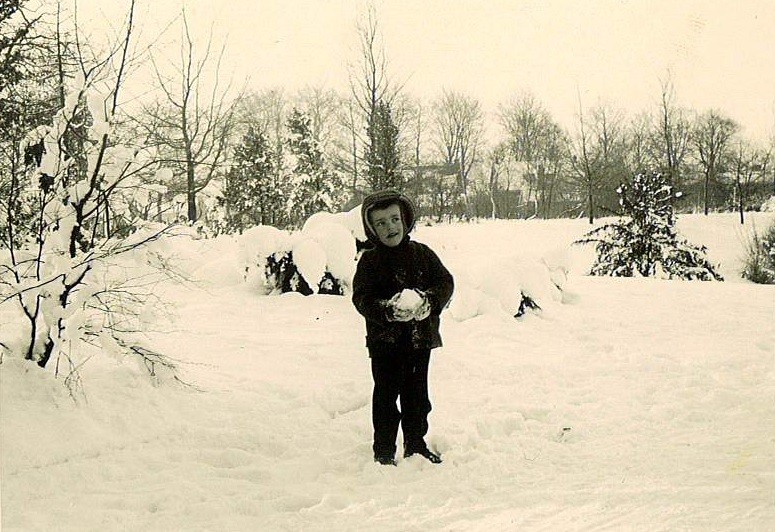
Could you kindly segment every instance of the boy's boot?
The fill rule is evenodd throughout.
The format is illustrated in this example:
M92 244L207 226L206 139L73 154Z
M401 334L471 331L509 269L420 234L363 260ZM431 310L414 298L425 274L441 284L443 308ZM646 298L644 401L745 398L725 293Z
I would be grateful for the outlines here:
M390 465L397 466L397 463L394 457L390 456L376 456L375 454L374 461L382 465Z
M404 453L404 457L407 458L411 456L416 454L422 456L430 462L434 464L441 464L442 460L440 456L434 453L426 447L420 449L414 450L406 449Z

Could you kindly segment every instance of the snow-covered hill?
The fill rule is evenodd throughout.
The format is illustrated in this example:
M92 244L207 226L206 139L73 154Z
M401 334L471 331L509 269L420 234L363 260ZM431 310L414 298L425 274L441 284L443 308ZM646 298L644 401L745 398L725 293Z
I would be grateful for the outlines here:
M177 361L188 388L168 379L153 385L133 363L97 354L81 367L83 393L76 404L52 374L6 354L0 367L1 489L2 530L186 530L457 530L773 530L775 517L775 287L749 284L738 277L745 237L734 215L681 216L677 228L693 243L705 245L727 281L723 283L586 277L593 250L568 246L590 227L582 220L504 221L418 227L415 238L432 246L458 279L479 287L491 269L543 261L564 264L570 272L562 299L518 320L492 307L473 313L462 292L441 320L445 347L434 352L429 375L433 404L429 442L446 460L438 467L417 458L399 461L397 469L372 462L370 412L371 375L363 343L364 324L346 297L316 295L264 296L243 281L237 238L170 240L159 245L195 281L160 285L158 292L176 311L166 321L158 308L149 336L155 346ZM0 340L11 346L20 332L7 310L0 309ZM745 229L766 227L775 214L750 215Z

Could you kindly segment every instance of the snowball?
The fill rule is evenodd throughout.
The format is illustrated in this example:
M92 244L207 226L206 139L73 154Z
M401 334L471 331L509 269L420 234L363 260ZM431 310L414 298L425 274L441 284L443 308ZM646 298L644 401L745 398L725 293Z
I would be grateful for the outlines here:
M395 304L396 307L403 310L414 310L420 307L423 303L423 299L415 290L409 289L404 289L400 294Z
M326 270L326 253L320 244L309 238L300 238L293 246L292 252L293 256L293 261L301 275L313 291L317 292L318 286L324 275Z

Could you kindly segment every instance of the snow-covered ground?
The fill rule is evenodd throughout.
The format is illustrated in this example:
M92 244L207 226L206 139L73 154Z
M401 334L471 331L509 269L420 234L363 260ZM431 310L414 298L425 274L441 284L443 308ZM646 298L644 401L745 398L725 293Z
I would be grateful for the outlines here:
M159 286L158 293L177 310L169 321L159 320L150 336L156 347L179 361L182 378L196 387L186 387L169 380L154 385L131 363L96 355L81 368L84 391L76 404L52 374L6 354L0 367L0 396L2 531L85 531L430 530L711 530L770 531L775 529L775 287L749 284L738 277L745 236L734 215L682 216L677 227L692 243L705 245L727 279L724 283L586 277L593 250L568 247L590 227L582 220L488 222L418 227L414 238L433 246L463 287L496 263L552 257L570 268L564 299L517 320L493 309L443 315L444 348L433 352L430 377L433 409L429 444L445 458L439 467L415 457L388 468L372 462L370 412L371 375L363 343L364 323L346 298L334 296L263 296L242 281L237 242L231 238L168 241L163 246L197 282ZM775 215L763 214L747 219L762 230ZM7 343L18 332L3 321L0 338Z

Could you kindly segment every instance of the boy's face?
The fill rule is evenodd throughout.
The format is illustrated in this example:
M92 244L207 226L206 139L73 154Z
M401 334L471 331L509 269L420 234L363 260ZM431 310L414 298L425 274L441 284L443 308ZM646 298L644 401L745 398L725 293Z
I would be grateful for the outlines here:
M374 209L369 212L369 217L373 228L382 244L389 247L394 247L402 242L404 235L404 228L399 204L392 204L383 209Z

